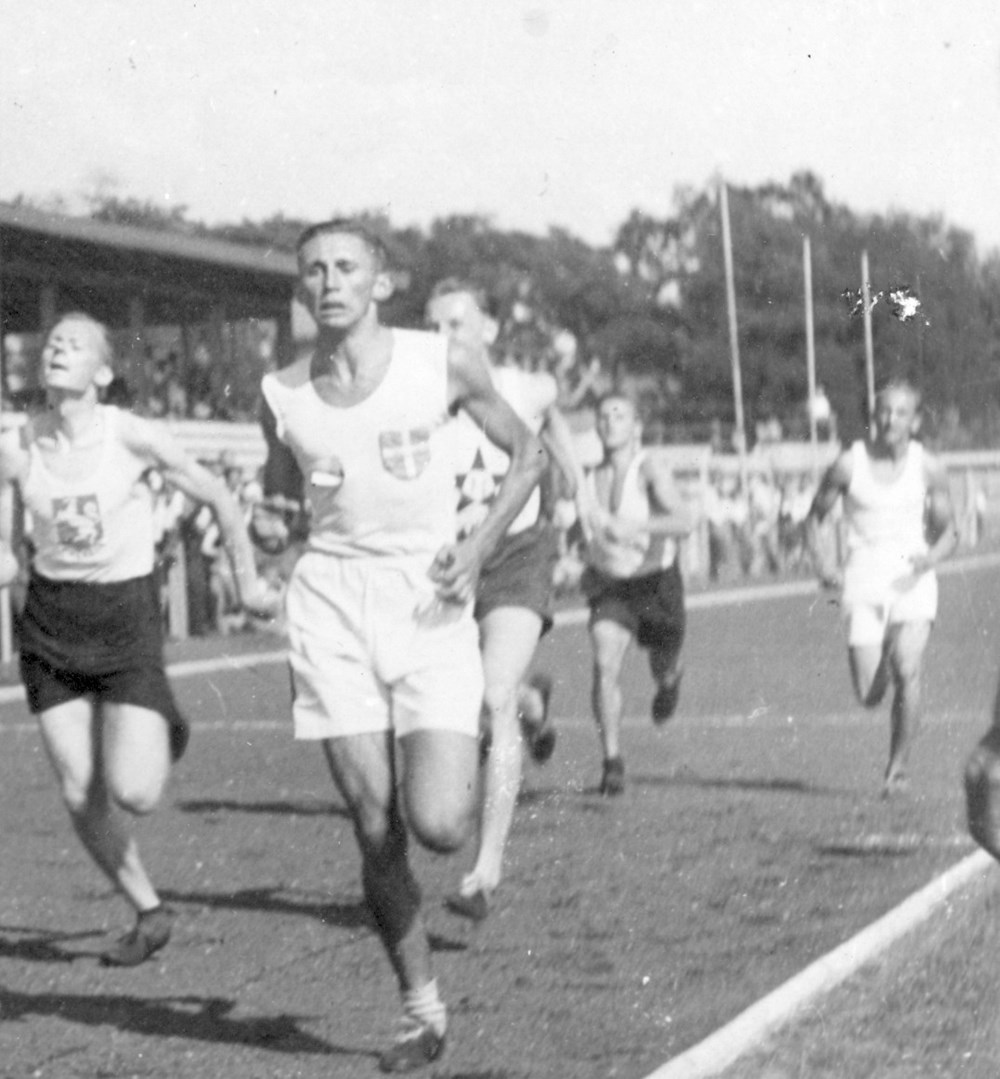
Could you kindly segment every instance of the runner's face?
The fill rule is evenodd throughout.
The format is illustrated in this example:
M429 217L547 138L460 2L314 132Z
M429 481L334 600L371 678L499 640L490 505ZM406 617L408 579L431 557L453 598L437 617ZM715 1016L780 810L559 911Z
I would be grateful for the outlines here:
M879 395L876 406L876 433L879 440L887 446L903 445L917 431L917 401L915 395L903 386L891 386Z
M75 393L83 393L92 385L97 385L103 372L110 373L104 360L103 343L99 328L86 320L64 319L55 325L49 334L42 352L42 377L44 386L48 389L60 389Z
M310 239L299 251L300 297L321 329L346 330L360 322L369 311L375 301L385 298L385 277L374 254L362 238L349 233L324 233Z
M428 327L447 336L450 341L476 349L484 344L491 344L492 335L492 320L481 310L474 297L466 292L453 292L434 297L427 306L426 319Z
M636 417L634 409L629 401L619 398L609 398L600 405L596 422L598 435L606 450L615 450L627 444L634 438L636 431Z

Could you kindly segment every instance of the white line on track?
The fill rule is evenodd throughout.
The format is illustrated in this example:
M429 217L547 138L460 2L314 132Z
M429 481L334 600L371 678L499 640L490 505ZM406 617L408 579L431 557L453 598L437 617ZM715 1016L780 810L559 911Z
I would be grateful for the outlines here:
M808 1003L833 989L903 936L928 919L954 891L972 880L993 864L993 859L982 850L965 858L862 931L806 968L704 1040L666 1063L645 1079L705 1079L717 1075L789 1020Z

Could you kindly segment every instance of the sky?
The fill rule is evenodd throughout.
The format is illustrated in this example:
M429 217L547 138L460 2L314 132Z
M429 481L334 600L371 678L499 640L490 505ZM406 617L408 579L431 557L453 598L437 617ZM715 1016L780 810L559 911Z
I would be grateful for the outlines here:
M189 216L213 224L276 214L317 219L344 212L382 210L395 226L420 225L449 214L484 213L498 226L540 233L558 225L592 244L607 244L632 209L668 216L679 186L703 187L721 175L737 185L784 181L801 168L818 174L829 198L859 212L937 214L975 234L981 253L1000 246L1000 4L993 0L553 0L198 0L0 1L0 198L62 196L72 211L83 211L85 194L101 191L187 208Z

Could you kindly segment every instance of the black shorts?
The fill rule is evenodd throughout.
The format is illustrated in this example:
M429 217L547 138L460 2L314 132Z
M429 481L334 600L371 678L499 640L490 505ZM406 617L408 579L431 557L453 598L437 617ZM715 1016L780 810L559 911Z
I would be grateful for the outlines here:
M32 571L20 627L20 670L31 712L37 714L82 696L108 702L137 705L162 714L169 726L172 758L178 760L186 748L190 728L177 706L164 669L162 630L157 581L151 576L110 583L52 581Z
M669 568L652 574L634 578L610 578L588 567L580 583L590 606L590 625L602 620L614 621L631 632L640 646L647 649L679 651L684 639L686 624L683 582L676 562Z
M553 524L544 521L512 535L505 536L482 569L477 588L474 616L478 620L499 607L516 607L531 610L542 618L541 636L553 625L552 608L554 571L558 558L558 534Z

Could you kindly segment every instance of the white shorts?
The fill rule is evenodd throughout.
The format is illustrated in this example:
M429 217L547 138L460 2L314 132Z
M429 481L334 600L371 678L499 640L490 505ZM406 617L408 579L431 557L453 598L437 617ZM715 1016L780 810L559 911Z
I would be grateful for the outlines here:
M860 571L848 564L845 571L843 604L848 626L848 644L852 646L875 646L883 644L888 626L909 622L933 622L937 616L938 598L938 582L934 572L926 572L919 575L903 574L890 578Z
M293 711L295 738L313 740L392 730L398 738L417 730L448 730L478 736L483 690L483 678L477 627L469 607L438 601L427 573L427 561L368 558L346 559L309 551L298 560L289 585L286 602L294 698Z

